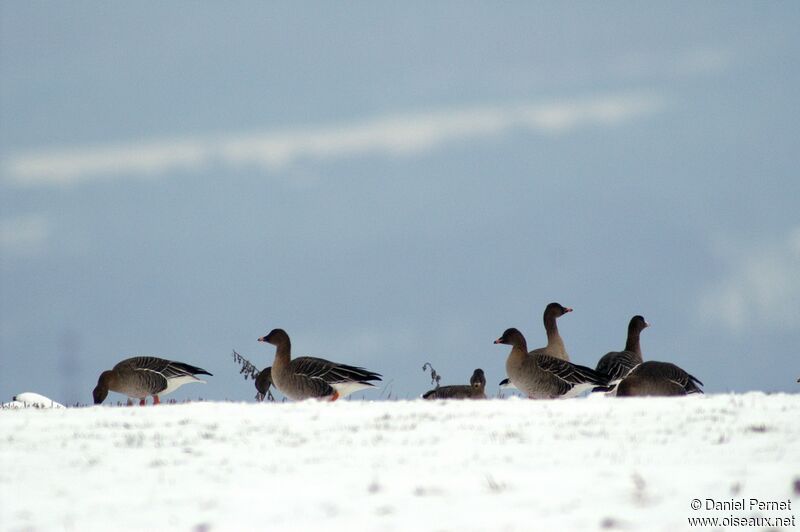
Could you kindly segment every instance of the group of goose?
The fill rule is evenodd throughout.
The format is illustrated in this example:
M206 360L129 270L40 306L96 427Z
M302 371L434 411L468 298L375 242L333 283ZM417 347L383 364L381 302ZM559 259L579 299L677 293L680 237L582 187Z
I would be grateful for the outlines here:
M512 346L506 362L507 378L500 382L501 387L514 387L530 398L541 399L574 397L587 391L603 392L619 396L671 396L701 393L702 382L679 367L669 362L643 361L639 335L649 325L641 315L635 315L629 322L625 350L606 353L594 369L571 362L557 327L557 319L573 310L554 302L545 307L543 318L547 339L547 346L529 351L524 335L515 328L508 328L494 343ZM256 387L262 397L273 385L290 400L302 400L312 398L332 401L363 389L374 387L374 382L381 381L381 375L363 368L307 356L292 359L290 336L282 329L275 329L257 340L276 347L274 363L256 376ZM93 393L94 403L101 404L110 391L118 392L145 404L146 397L152 396L154 405L160 402L159 396L170 393L186 383L203 382L196 375L212 375L207 370L187 364L154 357L141 356L122 360L113 369L102 372ZM469 385L438 386L422 395L423 399L472 399L485 398L485 378L483 370L479 368L474 371Z

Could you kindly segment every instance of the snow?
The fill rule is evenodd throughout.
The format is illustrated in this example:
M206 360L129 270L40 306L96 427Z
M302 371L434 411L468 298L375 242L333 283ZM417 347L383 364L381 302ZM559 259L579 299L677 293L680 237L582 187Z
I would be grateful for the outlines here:
M5 409L34 408L65 408L63 405L45 396L31 392L24 392L13 397L11 402L3 403L0 408Z
M475 401L354 401L247 404L207 402L154 406L0 410L0 530L370 530L393 531L424 530L687 530L687 516L796 516L800 497L794 484L800 476L800 395L750 393L672 398L613 398L596 395L589 399L541 401L518 399ZM698 512L690 509L692 498L726 500L740 497L791 501L794 512Z

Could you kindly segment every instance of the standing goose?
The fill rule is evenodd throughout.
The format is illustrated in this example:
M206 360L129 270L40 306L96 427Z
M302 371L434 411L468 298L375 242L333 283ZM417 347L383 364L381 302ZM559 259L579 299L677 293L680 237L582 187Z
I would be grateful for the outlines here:
M105 371L99 376L98 383L93 392L94 404L101 404L108 395L109 390L127 395L131 399L139 398L141 406L145 404L147 396L153 396L153 404L160 404L159 395L171 393L183 385L192 382L206 383L197 378L196 374L213 375L204 369L180 362L172 361L150 356L139 356L123 360L114 366L112 370Z
M703 392L698 385L704 385L701 381L673 363L653 361L646 361L634 368L617 386L617 396L660 396L683 395Z
M607 384L607 378L588 367L577 365L561 359L539 353L532 354L528 353L526 341L521 332L514 328L509 328L493 343L513 346L506 362L506 370L510 380L514 386L531 398L548 398L571 397L595 386Z
M569 361L569 356L567 352L562 338L559 333L556 320L565 314L573 311L573 308L565 307L555 301L546 306L543 315L543 322L547 337L547 346L530 351L531 356L541 354L567 361Z
M276 388L291 400L302 400L310 398L318 398L334 401L340 397L346 396L356 391L375 386L369 381L381 381L381 375L359 367L336 363L316 357L301 357L291 360L291 342L288 334L283 329L274 329L267 335L257 340L261 342L265 342L276 346L276 353L271 372L271 379Z
M485 399L485 386L486 382L483 370L479 368L472 373L469 385L452 385L440 387L429 391L422 395L422 398L431 400L438 399Z
M632 317L629 323L626 343L624 351L614 352L609 352L600 359L596 367L596 371L608 376L612 384L622 379L635 367L643 362L642 353L640 343L640 333L649 325L641 315L637 315Z
M557 323L557 319L565 314L573 311L573 309L562 305L556 302L553 302L547 305L543 313L543 322L547 337L547 346L533 350L528 354L535 355L545 355L567 361L569 361L569 356L567 352L562 338L558 330ZM502 380L499 384L501 388L508 388L512 389L516 388L515 384L508 378Z

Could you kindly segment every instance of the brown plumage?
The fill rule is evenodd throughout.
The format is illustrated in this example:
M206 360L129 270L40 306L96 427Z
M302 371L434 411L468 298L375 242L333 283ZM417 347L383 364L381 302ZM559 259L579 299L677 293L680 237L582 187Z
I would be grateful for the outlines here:
M184 363L148 356L139 356L126 359L116 364L112 370L105 371L100 375L97 385L93 391L94 404L101 404L110 391L126 394L129 398L140 400L140 405L144 405L146 396L153 396L154 405L160 402L159 395L170 393L184 384L191 382L205 383L194 375L200 374L213 375L204 369Z
M272 367L267 367L259 372L255 379L255 386L257 390L257 400L262 401L269 396L271 397L269 390L272 385L271 371Z
M610 381L620 380L624 377L635 367L643 362L640 340L641 331L650 326L641 315L635 315L629 322L625 350L617 352L610 352L601 357L596 367L597 372L607 375Z
M381 381L381 375L362 368L333 362L315 357L301 357L291 360L291 342L288 334L283 329L274 329L267 335L257 340L261 342L265 342L276 346L275 358L271 371L271 379L276 388L287 397L293 400L301 400L311 398L334 400L359 390L375 386L369 381Z
M607 378L590 368L572 363L565 360L539 353L532 354L527 352L527 345L524 337L520 331L514 328L509 328L493 343L511 345L512 349L506 361L506 370L511 383L522 392L526 394L531 398L546 398L569 397L574 396L597 385L603 386L607 384Z
M617 387L617 397L646 396L673 396L686 395L685 389L677 383L663 378L654 378L634 375L627 377L620 382Z
M543 313L543 322L547 337L547 346L530 351L530 355L545 355L564 360L569 361L569 356L566 350L565 345L557 327L557 319L565 314L573 311L573 309L562 305L556 302L553 302L547 305Z
M473 375L471 376L469 385L450 385L436 388L423 394L421 398L430 400L437 399L485 399L485 384L486 382L483 370L479 368L474 370Z
M704 384L695 377L676 365L671 363L655 361L646 361L635 368L617 385L617 396L662 396L683 395L695 393L704 393L700 387Z

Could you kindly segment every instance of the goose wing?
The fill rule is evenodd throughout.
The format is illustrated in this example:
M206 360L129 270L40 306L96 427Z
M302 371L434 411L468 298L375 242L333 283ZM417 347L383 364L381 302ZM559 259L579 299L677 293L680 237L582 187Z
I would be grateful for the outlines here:
M165 374L165 369L168 365L170 361L155 357L141 356L123 360L114 367L124 379L130 379L129 385L135 389L140 390L148 395L155 395L160 393L168 387L168 378Z
M688 393L703 393L702 389L698 386L704 385L701 381L681 368L674 364L666 362L652 361L647 361L636 367L631 373L633 375L666 379L675 383L682 387Z
M198 374L212 375L202 368L183 363L150 356L139 356L126 359L117 364L114 369L129 374L130 378L136 381L135 385L149 394L155 395L163 392L167 393L180 385L181 381L188 377L192 380L197 380L193 375ZM174 384L169 391L170 381Z
M635 367L641 362L635 354L629 351L622 351L620 352L610 352L603 356L598 362L595 371L608 376L610 381L618 380L623 378Z
M169 379L179 377L191 376L198 374L213 375L201 368L184 363L150 356L139 356L126 359L117 364L114 369L124 368L139 371L150 371L158 373Z
M292 373L299 376L304 376L310 379L322 381L328 385L352 382L356 382L371 386L375 386L368 381L381 381L381 375L359 367L336 363L324 359L313 357L299 357L291 361L291 365Z
M599 385L604 385L608 383L607 377L590 368L553 357L545 355L539 355L535 357L537 366L542 370L556 377L571 387L578 384L584 384L589 383Z

